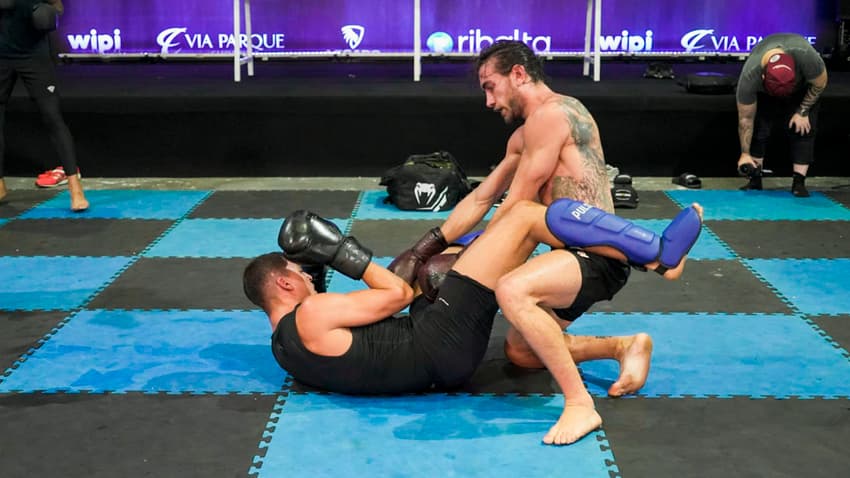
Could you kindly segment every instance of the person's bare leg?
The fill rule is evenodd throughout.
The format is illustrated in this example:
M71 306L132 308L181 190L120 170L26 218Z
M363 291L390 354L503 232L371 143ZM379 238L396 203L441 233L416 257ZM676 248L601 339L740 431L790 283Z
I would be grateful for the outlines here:
M515 204L506 215L502 216L498 221L488 226L483 233L465 249L451 269L475 280L494 291L499 278L522 264L531 254L539 242L541 237L548 234L548 239L560 247L564 246L546 230L545 219L546 207L526 200Z
M5 198L7 194L7 190L4 178L0 178L0 201L1 201Z
M75 212L82 212L89 208L89 203L84 194L79 174L74 174L69 176L68 177L68 186L71 199L71 210Z
M645 383L649 374L653 344L651 337L645 333L639 333L628 336L596 337L565 335L569 349L576 363L592 360L607 359L614 359L618 361L620 370L618 379L608 388L608 396L617 397L637 392Z
M611 336L607 337L564 334L564 341L573 359L576 364L591 360L610 359L618 361L620 370L619 377L608 390L608 396L617 397L637 392L645 384L649 372L653 343L651 337L646 332L627 336ZM543 363L515 328L509 328L504 346L506 355L513 364L526 368L545 368ZM561 321L562 330L566 325Z
M545 444L564 445L573 443L597 428L602 424L601 416L596 412L592 398L584 386L576 365L565 342L560 324L552 318L542 306L555 307L572 303L581 287L581 273L579 265L574 255L566 250L555 250L536 257L504 276L497 283L496 296L503 313L510 323L525 340L553 376L564 394L565 404L560 418L542 438Z

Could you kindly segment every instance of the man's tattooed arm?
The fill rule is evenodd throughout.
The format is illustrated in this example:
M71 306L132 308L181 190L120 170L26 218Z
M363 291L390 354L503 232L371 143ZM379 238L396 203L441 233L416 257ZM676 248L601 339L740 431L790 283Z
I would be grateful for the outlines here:
M741 152L745 154L749 154L752 138L754 126L754 122L757 106L756 102L750 105L748 105L737 103L738 115L738 131L741 149Z
M809 84L808 89L797 111L799 115L804 117L808 116L811 109L815 104L825 89L827 81L827 74L825 69L824 72L816 78Z

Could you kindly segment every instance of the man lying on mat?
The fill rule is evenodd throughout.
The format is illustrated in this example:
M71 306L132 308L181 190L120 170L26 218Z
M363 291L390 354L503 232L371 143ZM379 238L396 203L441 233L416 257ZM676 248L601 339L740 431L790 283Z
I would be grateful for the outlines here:
M404 280L371 260L373 254L353 237L345 237L334 224L307 211L298 211L285 220L278 239L284 253L268 253L254 259L244 270L243 285L247 298L264 310L274 331L272 338L273 352L279 364L300 382L329 391L356 394L398 393L457 387L470 378L485 354L498 305L497 298L505 285L498 280L525 261L540 241L560 249L568 243L577 243L598 253L642 264L651 269L665 267L682 270L686 254L700 233L702 209L696 204L682 211L660 236L584 203L563 199L548 208L529 201L520 202L465 249L449 271L433 302L423 298L414 298L414 289ZM649 353L632 353L634 338L574 337L569 346L577 361L603 358L619 360L621 370L620 381L632 392L644 385L649 368ZM574 368L574 383L564 389L571 409L582 409L553 443L572 443L602 424L568 352L564 361ZM325 264L349 277L364 281L369 288L348 293L316 293L311 277L297 264ZM393 316L409 305L410 315ZM559 303L542 303L556 308Z

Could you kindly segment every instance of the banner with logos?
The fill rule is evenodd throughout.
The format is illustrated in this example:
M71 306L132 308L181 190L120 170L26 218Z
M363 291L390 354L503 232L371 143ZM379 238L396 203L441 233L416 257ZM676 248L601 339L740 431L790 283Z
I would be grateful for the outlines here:
M834 18L835 1L823 0L774 0L770 2L750 2L657 0L650 2L603 2L601 46L602 52L669 53L746 53L764 36L776 32L794 32L807 37L814 44L818 35ZM105 55L122 54L206 54L232 51L234 47L233 2L150 0L143 2L104 2L100 0L77 0L67 3L58 34L61 53ZM306 53L327 54L351 52L404 54L413 52L413 1L360 0L313 0L309 2L251 0L252 45L257 53ZM575 52L584 50L587 1L550 0L421 0L421 46L423 53L474 53L501 38L519 39L539 52ZM240 40L244 44L249 40L243 29Z

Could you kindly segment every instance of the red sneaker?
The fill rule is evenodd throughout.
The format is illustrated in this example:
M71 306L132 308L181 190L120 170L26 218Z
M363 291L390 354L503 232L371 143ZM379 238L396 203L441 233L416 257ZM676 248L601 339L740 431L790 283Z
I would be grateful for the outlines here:
M58 167L40 174L35 181L36 186L44 188L51 188L67 184L68 178L62 166Z

